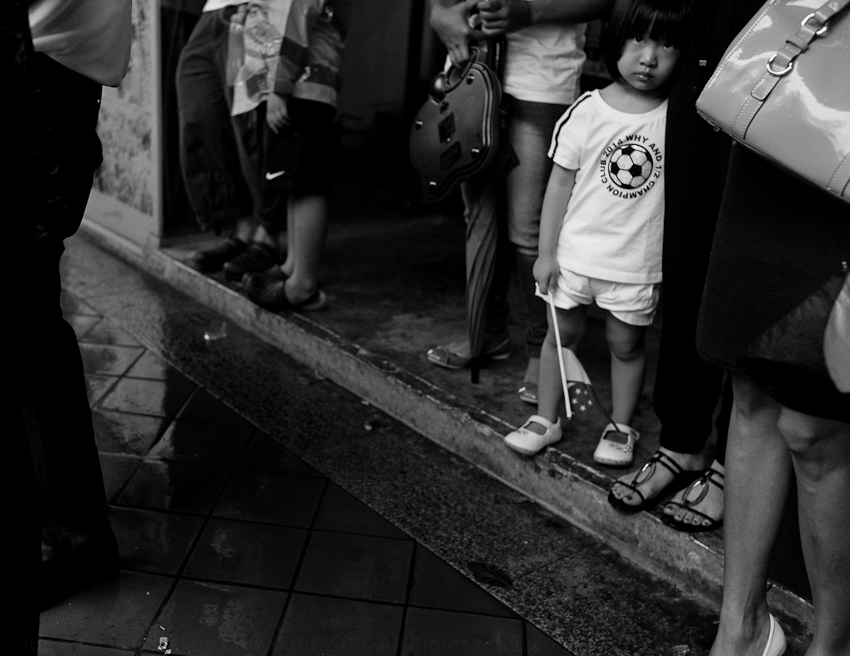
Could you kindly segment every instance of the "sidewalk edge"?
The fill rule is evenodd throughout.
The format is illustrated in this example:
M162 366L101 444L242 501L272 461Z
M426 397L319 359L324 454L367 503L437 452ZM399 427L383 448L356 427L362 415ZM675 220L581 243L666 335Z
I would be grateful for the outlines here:
M209 307L286 354L361 397L444 448L461 457L556 515L605 541L621 555L646 571L671 581L709 606L718 607L722 589L723 555L700 541L698 536L672 531L651 513L623 515L607 504L607 477L562 452L551 448L535 458L523 458L503 447L501 436L510 426L482 409L467 405L449 393L298 314L279 315L257 307L244 296L199 273L151 245L140 249L130 248L84 222L82 236L104 250L163 281ZM769 590L770 603L779 616L811 631L813 621L811 604L797 595L775 584Z

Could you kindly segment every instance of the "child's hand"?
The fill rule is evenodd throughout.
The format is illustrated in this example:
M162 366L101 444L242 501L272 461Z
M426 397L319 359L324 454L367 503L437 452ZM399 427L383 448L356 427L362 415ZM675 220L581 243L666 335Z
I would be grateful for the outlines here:
M271 130L276 133L290 122L287 107L287 101L283 98L274 93L270 93L267 98L266 115L266 120Z
M556 257L540 255L535 262L533 269L533 274L541 293L546 294L557 289L557 283L560 271Z

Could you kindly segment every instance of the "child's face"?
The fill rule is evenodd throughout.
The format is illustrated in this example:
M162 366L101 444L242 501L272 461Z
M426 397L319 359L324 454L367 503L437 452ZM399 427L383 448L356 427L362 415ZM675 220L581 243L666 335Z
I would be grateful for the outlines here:
M680 50L670 44L651 39L648 32L640 37L632 37L625 42L622 52L617 64L619 72L625 82L637 90L650 93L661 91L673 72Z

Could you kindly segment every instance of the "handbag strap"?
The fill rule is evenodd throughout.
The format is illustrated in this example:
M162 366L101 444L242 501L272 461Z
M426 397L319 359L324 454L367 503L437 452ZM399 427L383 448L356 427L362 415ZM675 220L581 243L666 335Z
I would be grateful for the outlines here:
M801 22L799 30L787 39L784 47L773 55L772 55L767 64L767 71L772 75L779 77L783 76L792 70L795 58L807 50L815 38L823 36L827 31L829 21L850 4L850 0L829 0L815 11L807 15Z
M732 125L732 135L743 141L748 128L767 98L782 78L793 69L795 59L809 48L812 42L827 33L829 21L850 4L850 0L829 0L814 11L804 17L797 32L787 38L784 46L770 57L766 65L766 71L754 86Z

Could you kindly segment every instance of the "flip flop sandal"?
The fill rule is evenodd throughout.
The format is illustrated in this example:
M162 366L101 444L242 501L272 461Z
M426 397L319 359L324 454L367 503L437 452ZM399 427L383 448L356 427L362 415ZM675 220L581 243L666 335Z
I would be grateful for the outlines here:
M525 381L523 386L519 388L518 393L520 400L531 405L538 405L538 384L533 382Z
M472 364L472 357L467 354L461 354L452 350L453 346L439 346L428 350L427 355L428 361L435 365L445 368L455 370L467 368ZM480 355L480 362L504 360L510 356L511 348L510 337L506 337L503 341Z
M609 503L618 510L629 513L633 513L643 510L648 510L657 505L661 498L667 494L677 492L691 483L702 475L702 471L684 470L672 457L658 450L643 466L629 483L618 481L614 483L624 486L641 498L640 504L630 504L615 496L612 488L607 498ZM666 468L673 476L673 480L650 499L646 499L645 495L637 488L652 479L657 470L657 464Z
M722 526L724 520L711 517L694 508L707 496L710 483L723 490L724 475L711 467L701 475L687 487L683 493L683 503L671 501L670 505L677 507L677 511L684 510L695 514L704 520L708 520L708 524L695 524L675 519L675 514L664 514L661 519L667 525L679 531L691 533L712 531ZM699 485L700 491L695 499L689 499L690 495Z

